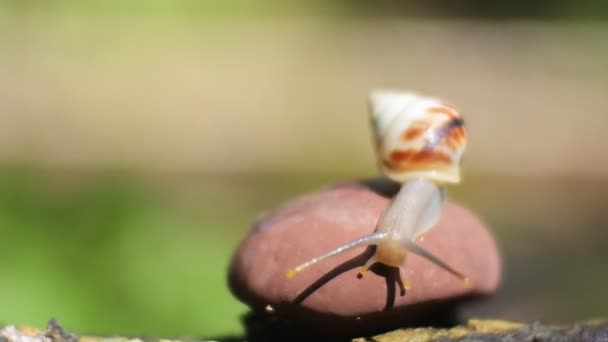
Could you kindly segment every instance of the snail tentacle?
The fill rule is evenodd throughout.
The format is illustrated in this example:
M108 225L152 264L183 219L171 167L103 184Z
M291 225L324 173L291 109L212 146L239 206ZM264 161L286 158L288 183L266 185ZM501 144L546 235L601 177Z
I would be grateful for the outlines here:
M469 284L470 280L465 276L461 273L457 271L450 266L439 258L413 241L409 240L403 240L402 242L404 247L409 251L423 257L429 261L440 267L448 272L461 279L465 284Z
M299 265L294 268L290 269L286 272L286 277L290 278L299 272L319 262L331 257L342 253L357 247L362 246L374 245L381 241L386 237L387 233L381 232L377 232L369 235L342 245L331 251L325 254L318 256L307 261Z
M374 263L378 262L376 256L371 256L361 268L359 271L358 275L362 277L363 276L364 276Z

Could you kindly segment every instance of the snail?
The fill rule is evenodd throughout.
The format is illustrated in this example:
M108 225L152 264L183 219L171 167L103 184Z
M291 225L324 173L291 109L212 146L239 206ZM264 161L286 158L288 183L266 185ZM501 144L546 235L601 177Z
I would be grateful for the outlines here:
M393 181L402 183L400 189L379 220L373 233L340 246L325 254L313 258L286 272L286 276L290 278L314 264L357 247L375 245L375 252L360 269L359 276L363 276L375 262L398 268L403 278L407 251L419 255L462 280L466 286L470 285L469 279L417 243L416 240L436 224L440 216L445 196L445 184L460 182L460 160L466 144L466 133L463 120L456 110L442 103L439 99L408 92L386 91L374 91L369 97L371 118L379 168L382 174ZM411 288L411 284L405 281L405 289Z

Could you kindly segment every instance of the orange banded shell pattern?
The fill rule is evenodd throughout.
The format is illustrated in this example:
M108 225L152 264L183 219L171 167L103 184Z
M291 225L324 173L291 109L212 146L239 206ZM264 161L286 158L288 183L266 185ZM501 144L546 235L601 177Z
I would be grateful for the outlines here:
M458 183L460 179L459 163L466 145L466 133L463 120L456 110L444 104L438 98L423 96L409 92L385 91L375 91L370 96L370 106L372 122L379 166L382 173L394 181L401 182L417 178L423 178L442 183Z

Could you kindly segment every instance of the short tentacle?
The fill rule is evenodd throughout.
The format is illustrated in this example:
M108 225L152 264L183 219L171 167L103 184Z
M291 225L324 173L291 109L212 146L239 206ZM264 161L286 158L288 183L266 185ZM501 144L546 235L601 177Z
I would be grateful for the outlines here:
M399 268L399 275L402 285L402 292L409 291L412 287L411 283L408 280L406 274L405 264L400 267Z
M378 261L375 255L369 258L365 264L361 268L359 271L358 275L362 278L372 265Z

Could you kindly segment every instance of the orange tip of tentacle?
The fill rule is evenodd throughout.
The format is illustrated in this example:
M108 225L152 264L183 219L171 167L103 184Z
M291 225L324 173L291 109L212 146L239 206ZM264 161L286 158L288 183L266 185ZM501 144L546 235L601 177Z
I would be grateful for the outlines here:
M362 277L367 273L368 269L368 268L364 266L365 267L361 267L358 273L359 276Z
M297 272L293 269L288 269L290 270L287 270L285 274L286 278L292 278L296 273Z
M471 288L473 286L473 282L468 278L466 277L462 279L464 287L469 288Z
M410 290L412 288L412 284L410 282L406 281L404 284L404 289L406 290Z

